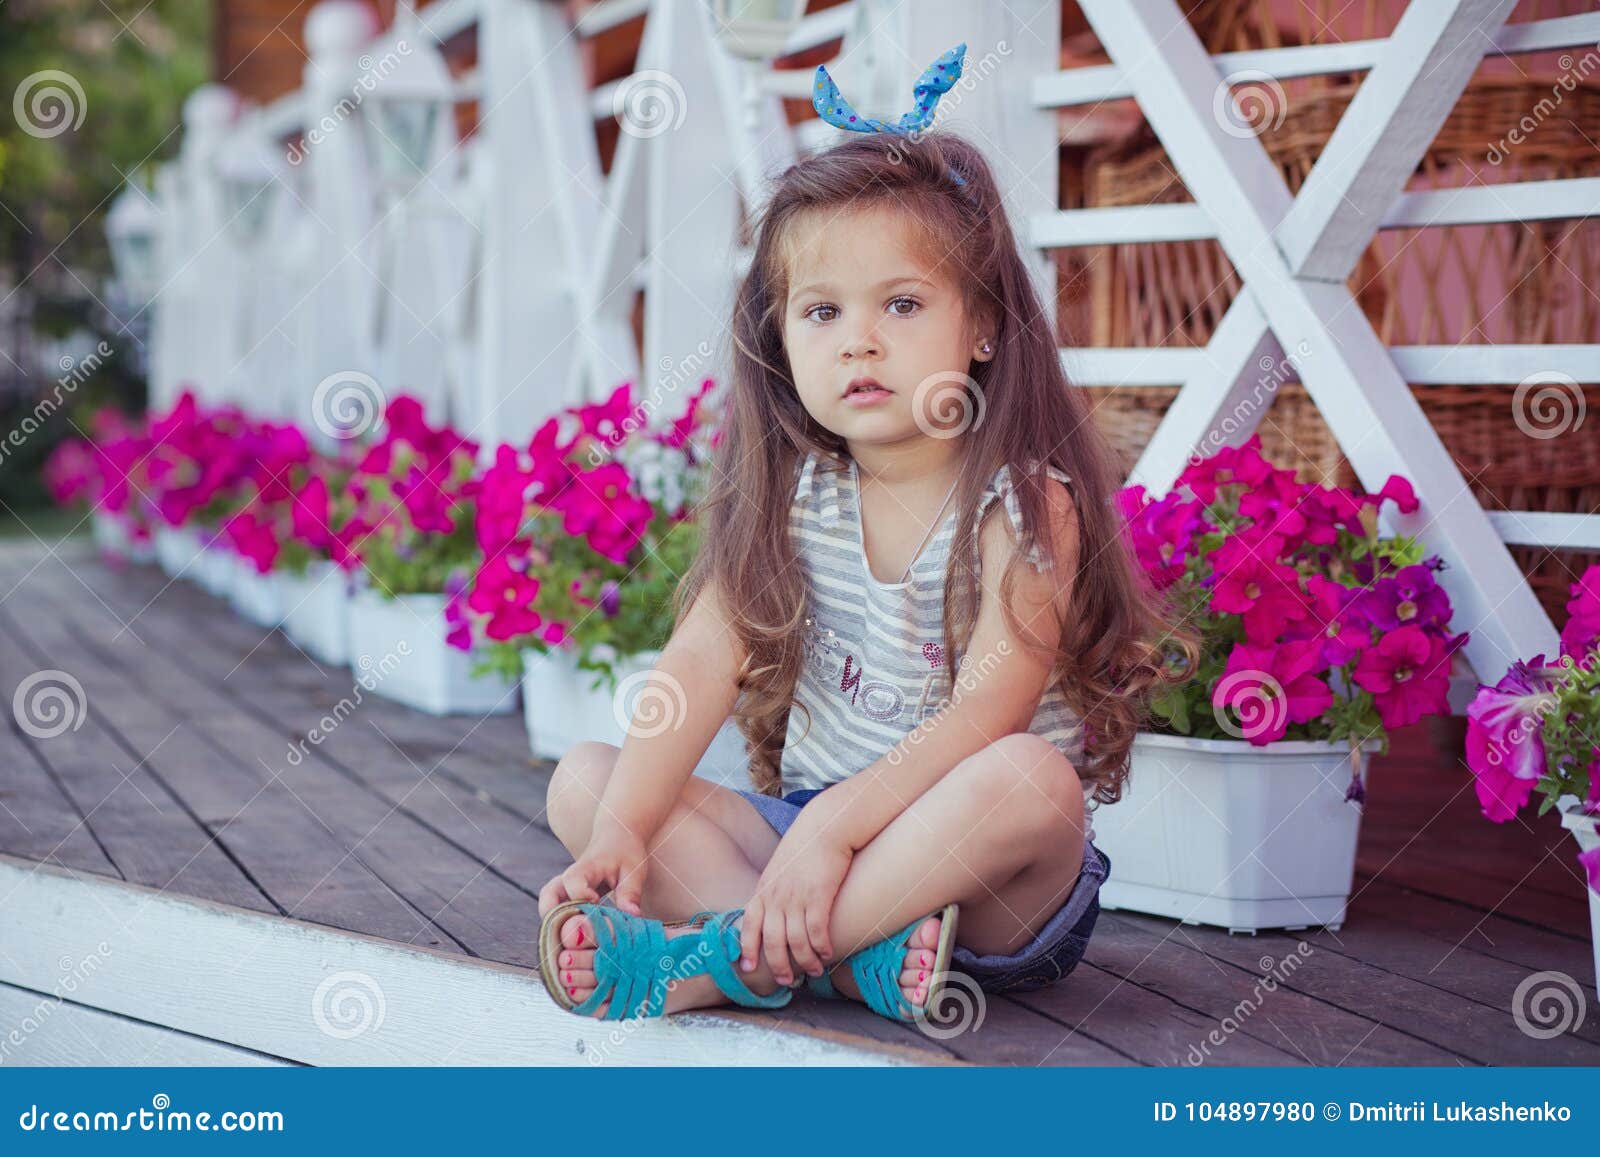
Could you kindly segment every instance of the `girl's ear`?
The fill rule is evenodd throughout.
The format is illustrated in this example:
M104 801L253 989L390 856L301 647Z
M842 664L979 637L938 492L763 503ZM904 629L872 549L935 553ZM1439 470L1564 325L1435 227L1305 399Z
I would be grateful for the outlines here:
M986 337L980 337L974 345L973 359L982 362L987 362L995 356L995 344L992 338Z

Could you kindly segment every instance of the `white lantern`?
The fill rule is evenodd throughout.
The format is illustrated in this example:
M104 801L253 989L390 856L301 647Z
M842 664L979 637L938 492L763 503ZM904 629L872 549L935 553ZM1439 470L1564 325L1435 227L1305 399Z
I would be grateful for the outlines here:
M371 167L383 191L402 195L417 186L428 171L434 155L434 141L441 124L447 124L456 103L473 95L457 86L440 51L427 38L409 3L398 7L393 31L397 44L409 44L409 50L394 56L394 66L381 77L376 77L362 103L362 130Z
M222 192L222 211L229 226L245 244L252 243L262 235L278 185L286 167L282 153L259 135L251 134L220 149L215 163Z
M160 289L156 245L162 216L148 193L131 181L113 202L107 214L105 228L117 279L130 300L140 305L149 303Z
M731 54L746 60L768 62L780 56L805 14L806 0L710 0L718 39Z

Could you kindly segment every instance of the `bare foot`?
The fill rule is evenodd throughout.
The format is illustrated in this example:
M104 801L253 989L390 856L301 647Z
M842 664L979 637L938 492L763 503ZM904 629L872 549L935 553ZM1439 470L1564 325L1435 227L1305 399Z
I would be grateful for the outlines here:
M560 937L562 947L557 962L558 975L572 1000L580 1004L593 994L597 985L594 963L596 940L589 916L581 915L569 917L562 923ZM668 979L664 1013L727 1004L728 1000L711 977L702 973L693 976ZM779 986L763 961L753 972L740 974L742 980L755 993L766 996ZM696 935L700 929L666 927L663 932L669 940L685 934ZM609 997L591 1015L601 1017L609 1006Z
M922 922L909 937L900 975L900 987L903 998L912 1005L921 1007L925 1004L930 985L942 921L939 916L932 916ZM841 963L833 968L829 975L837 989L856 1000L863 999L850 969Z

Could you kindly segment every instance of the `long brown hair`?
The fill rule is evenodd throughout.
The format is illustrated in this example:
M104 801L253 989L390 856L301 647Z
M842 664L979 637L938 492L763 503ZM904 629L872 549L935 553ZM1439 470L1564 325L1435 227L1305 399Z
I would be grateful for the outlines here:
M954 541L973 548L952 550L944 590L943 634L947 656L964 656L979 604L976 510L979 498L1001 465L1011 465L1023 524L1022 542L1000 582L1008 619L1016 571L1035 544L1049 565L1056 563L1047 526L1046 462L1073 477L1080 546L1069 613L1064 616L1051 676L1086 727L1085 759L1075 770L1101 804L1120 799L1131 744L1146 716L1148 695L1158 684L1188 677L1199 653L1196 635L1173 623L1133 556L1115 498L1121 474L1092 420L1085 392L1068 385L1031 276L1021 257L990 168L977 148L952 132L937 130L910 137L860 133L783 171L754 229L754 259L737 292L732 329L735 346L722 435L712 463L712 479L696 515L703 534L695 562L675 591L675 614L680 622L708 581L746 654L734 714L748 745L755 788L776 795L786 724L802 662L807 580L787 528L799 465L810 451L833 461L818 468L848 468L846 442L814 420L800 402L783 346L783 325L795 224L803 215L895 206L910 210L928 243L956 267L967 318L989 318L998 353L968 370L981 395L981 419L962 434L964 457L955 489L959 506Z

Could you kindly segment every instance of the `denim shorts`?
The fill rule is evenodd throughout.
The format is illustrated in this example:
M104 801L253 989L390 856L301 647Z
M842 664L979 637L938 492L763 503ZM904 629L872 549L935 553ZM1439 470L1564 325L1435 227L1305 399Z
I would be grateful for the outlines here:
M1084 843L1084 861L1076 883L1062 904L1029 942L1014 953L979 955L958 944L953 946L952 967L972 978L985 992L1024 991L1042 988L1066 977L1083 958L1100 911L1098 896L1101 884L1110 876L1111 858L1088 839ZM778 797L747 790L739 791L780 836L786 833L805 804L825 789L803 789Z

